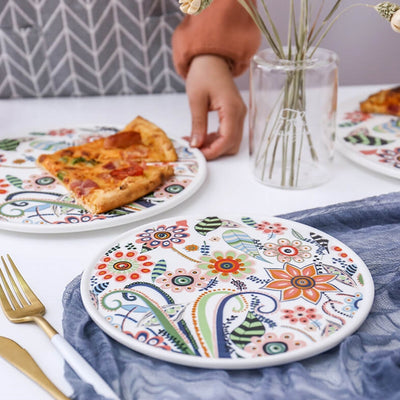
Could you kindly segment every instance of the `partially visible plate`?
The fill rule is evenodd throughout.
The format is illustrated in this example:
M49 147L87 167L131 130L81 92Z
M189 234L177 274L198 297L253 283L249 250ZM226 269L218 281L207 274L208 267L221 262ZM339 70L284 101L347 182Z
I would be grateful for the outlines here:
M354 162L373 171L381 173L388 176L400 179L400 118L395 116L376 114L364 113L359 110L359 105L360 99L356 99L340 104L338 118L338 149L347 157Z
M234 216L197 217L176 217L150 223L127 232L101 251L83 273L81 284L81 294L85 308L98 326L116 340L132 349L155 358L183 365L206 368L244 369L278 365L307 358L332 348L358 329L370 311L374 296L374 285L368 268L355 252L336 239L309 226L274 217Z
M141 220L165 211L179 204L194 194L204 181L206 174L206 165L205 158L199 150L191 148L182 140L173 140L178 156L178 161L174 163L175 175L155 191L128 205L100 215L92 215L75 203L66 189L47 173L38 168L34 160L42 153L51 153L63 148L84 143L97 138L117 132L119 128L108 126L86 127L56 129L48 131L32 132L21 138L0 139L0 229L39 233L61 233L101 229Z

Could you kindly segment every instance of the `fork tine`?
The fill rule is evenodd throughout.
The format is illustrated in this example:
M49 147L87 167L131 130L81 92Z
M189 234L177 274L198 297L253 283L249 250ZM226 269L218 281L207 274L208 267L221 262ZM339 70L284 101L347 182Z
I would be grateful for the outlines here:
M5 291L7 292L9 301L7 299L3 290L2 291L3 296L4 294L4 298L2 298L2 304L4 300L5 301L9 302L9 305L12 305L13 308L16 309L20 308L20 305L19 305L17 300L10 288L6 279L0 267L0 277L2 282L4 286ZM2 256L1 258L2 260L4 265L6 266L6 265Z
M12 292L12 291L5 278L3 273L1 279L2 277L3 282L14 308L19 308L19 305L15 296L18 297L19 300L22 306L27 306L28 304L25 298L22 294L12 275L11 274L10 270L8 269L7 264L4 260L3 256L2 255L1 260L3 263L6 274L11 285L14 290L14 296Z
M15 275L19 282L23 291L27 298L30 302L36 301L40 302L36 295L35 294L31 289L17 268L10 255L8 253L7 256ZM15 286L17 293L21 294L17 287ZM28 304L25 299L21 296L24 300L26 305ZM14 279L13 281L12 279L13 283L15 283ZM20 300L23 302L22 298Z
M3 289L1 283L0 286L0 305L2 306L3 310L6 314L14 310L6 295ZM1 270L0 268L0 273L1 279L3 282L4 284L3 275Z

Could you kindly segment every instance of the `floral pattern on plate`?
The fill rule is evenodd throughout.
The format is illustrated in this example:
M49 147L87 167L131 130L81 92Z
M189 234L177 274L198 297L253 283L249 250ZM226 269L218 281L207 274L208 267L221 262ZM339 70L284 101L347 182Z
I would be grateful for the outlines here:
M71 232L105 228L135 221L157 214L178 204L196 191L202 183L206 173L204 156L197 150L190 148L185 142L173 140L178 154L178 161L173 163L176 174L155 191L128 205L100 215L92 215L75 203L67 190L52 177L36 165L36 158L43 153L52 153L60 149L75 145L79 145L117 132L119 128L103 126L84 128L67 128L38 132L31 132L23 138L0 139L0 228L31 232Z
M336 239L305 225L277 218L235 217L229 219L215 216L202 218L176 218L152 223L128 232L102 252L84 272L81 289L85 307L98 325L107 333L130 348L154 357L181 364L212 368L249 368L281 364L312 356L334 346L357 329L368 315L374 296L373 282L367 267L354 252Z
M339 116L338 125L339 150L353 161L365 167L392 177L400 178L400 118L395 116L365 113L358 110L358 105L353 101L343 106L346 111Z

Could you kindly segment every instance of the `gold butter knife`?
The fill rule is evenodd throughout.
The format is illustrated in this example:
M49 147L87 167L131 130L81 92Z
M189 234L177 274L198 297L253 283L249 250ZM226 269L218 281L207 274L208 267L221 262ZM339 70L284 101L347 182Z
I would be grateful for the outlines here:
M36 382L56 399L59 400L71 400L63 394L47 377L33 359L28 352L12 340L5 337L0 337L0 356L22 372Z

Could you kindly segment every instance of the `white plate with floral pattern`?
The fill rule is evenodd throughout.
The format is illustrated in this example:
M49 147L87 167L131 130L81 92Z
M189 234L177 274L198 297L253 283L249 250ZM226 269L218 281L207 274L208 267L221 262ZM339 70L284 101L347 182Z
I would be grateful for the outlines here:
M367 113L361 112L359 108L359 100L352 100L340 106L340 110L344 110L338 116L338 149L347 157L354 162L373 171L381 173L388 176L400 179L400 118L395 116Z
M344 244L327 234L305 225L274 217L212 217L174 218L153 222L127 232L100 252L83 273L81 284L82 299L87 311L98 326L116 340L134 350L159 359L193 367L235 369L255 368L278 365L310 357L332 348L358 329L369 313L374 297L374 286L369 270L360 258Z
M206 178L206 160L199 150L190 148L188 144L182 140L173 140L178 156L178 161L173 164L176 174L155 191L128 205L100 215L92 215L75 203L67 190L52 177L37 166L35 161L41 153L52 153L62 148L81 144L94 139L117 132L118 128L110 126L93 126L91 127L68 128L31 132L20 138L0 139L0 229L40 233L61 233L101 229L141 220L165 211L181 203L197 191Z

